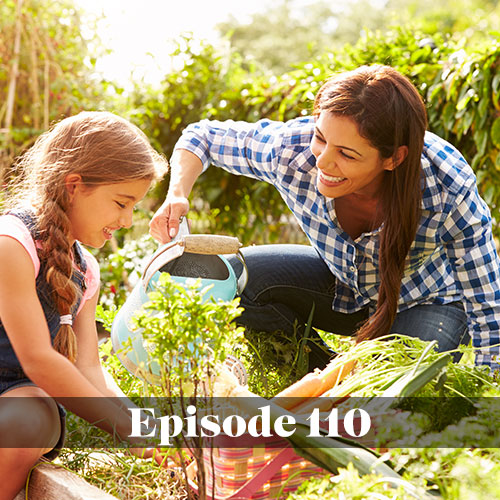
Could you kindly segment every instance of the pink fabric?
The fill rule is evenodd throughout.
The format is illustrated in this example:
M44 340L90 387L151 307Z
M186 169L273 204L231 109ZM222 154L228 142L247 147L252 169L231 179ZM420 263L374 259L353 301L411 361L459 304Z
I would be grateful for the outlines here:
M35 278L40 270L40 261L37 254L35 243L28 229L25 225L18 217L11 215L0 216L0 236L8 236L19 242L26 250L32 259L35 271ZM83 252L87 265L87 270L85 274L85 279L87 287L77 313L81 310L87 300L94 296L99 287L100 281L100 271L98 263L92 254L87 250L82 247Z

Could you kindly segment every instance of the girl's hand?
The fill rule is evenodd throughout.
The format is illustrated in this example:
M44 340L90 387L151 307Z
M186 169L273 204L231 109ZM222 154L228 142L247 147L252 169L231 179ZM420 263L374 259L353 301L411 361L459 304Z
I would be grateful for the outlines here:
M178 232L181 218L185 216L189 209L189 203L187 198L181 197L167 196L166 200L157 211L150 222L150 234L161 243L164 244L170 241Z
M181 466L181 462L190 463L194 458L189 449L185 448L176 451L175 455L168 454L164 454L157 448L138 448L130 448L128 451L137 457L145 459L152 458L160 466L166 469L177 469Z
M159 449L155 448L129 448L129 452L139 458L146 459L153 459L157 464L166 468L172 467L176 465L174 461L170 457L163 455Z

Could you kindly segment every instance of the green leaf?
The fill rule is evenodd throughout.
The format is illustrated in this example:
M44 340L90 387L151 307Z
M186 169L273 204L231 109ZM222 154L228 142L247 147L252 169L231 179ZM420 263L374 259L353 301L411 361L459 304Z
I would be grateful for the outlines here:
M478 153L479 156L483 156L485 153L488 140L488 135L489 135L487 130L477 130L474 134L474 140L475 140Z
M448 129L452 129L455 122L455 116L456 108L454 102L450 101L444 106L444 108L442 114L442 120L444 124Z
M474 95L474 91L470 88L465 94L459 101L456 106L457 111L461 111L461 110L465 109L470 100Z
M440 375L444 369L452 359L449 354L444 354L432 363L421 366L415 371L399 379L382 394L382 397L393 398L408 397L414 394L432 380Z
M495 196L496 190L493 184L489 184L488 186L483 193L483 197L485 201L488 205L492 205Z
M492 84L491 87L493 92L497 92L499 87L500 81L500 73L494 76L492 80Z
M493 123L492 127L491 128L490 136L493 143L497 149L500 149L500 117L497 117Z

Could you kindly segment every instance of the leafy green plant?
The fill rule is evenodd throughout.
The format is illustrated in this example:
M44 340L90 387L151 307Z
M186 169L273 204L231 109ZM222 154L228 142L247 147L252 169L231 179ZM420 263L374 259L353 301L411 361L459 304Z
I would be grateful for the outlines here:
M153 238L148 235L143 235L137 238L131 238L123 239L123 244L119 249L117 243L113 252L106 255L101 251L100 265L101 287L100 304L106 308L117 307L123 304L129 294L139 279L147 261L153 254L158 245Z
M158 395L180 396L203 395L203 387L217 371L217 366L224 362L227 355L242 338L243 330L232 322L242 311L238 308L239 298L230 302L216 301L205 296L209 287L201 289L201 280L187 279L184 285L174 282L168 273L162 273L153 292L149 293L150 302L143 305L143 310L134 315L135 322L141 333L146 349L149 354L149 364L143 368L158 373L160 380L158 386L150 386L151 393Z
M210 287L201 288L201 280L187 279L184 284L175 283L167 273L162 273L153 292L149 293L150 302L144 304L142 310L134 314L134 320L141 333L149 359L140 369L153 374L157 379L156 385L148 385L147 390L150 395L167 398L164 414L188 416L187 409L192 405L196 408L199 404L200 398L211 394L211 386L227 355L242 338L243 328L237 327L233 321L242 311L238 308L239 298L230 302L216 301L206 295ZM203 437L188 437L183 434L174 440L178 448L187 448L197 463L197 481L200 491L200 498L204 498L205 486L205 473L203 455ZM187 479L186 463L182 460L181 465Z

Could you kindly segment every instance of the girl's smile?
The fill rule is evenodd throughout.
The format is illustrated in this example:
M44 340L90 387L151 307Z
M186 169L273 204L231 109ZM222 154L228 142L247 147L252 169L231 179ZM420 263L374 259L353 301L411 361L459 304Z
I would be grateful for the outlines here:
M79 175L73 174L66 177L66 186L70 196L70 206L67 213L71 226L70 234L73 240L77 240L84 244L95 248L99 248L112 238L115 231L122 228L131 226L134 207L146 194L151 184L150 180L138 180L127 182L100 185L96 187L90 187L83 184Z

